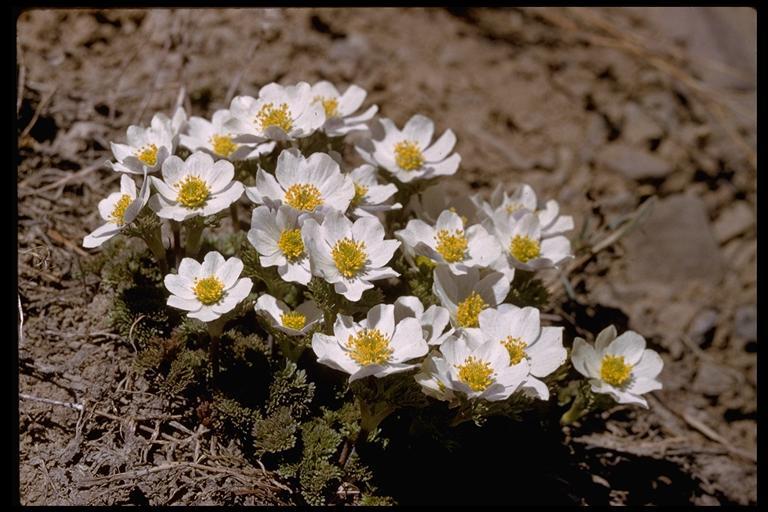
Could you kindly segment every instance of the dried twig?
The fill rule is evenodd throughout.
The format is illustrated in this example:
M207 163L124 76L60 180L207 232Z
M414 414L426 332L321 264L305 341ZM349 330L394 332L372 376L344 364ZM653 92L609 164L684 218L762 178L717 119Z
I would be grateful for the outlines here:
M37 107L34 113L32 118L19 136L19 140L23 140L29 133L36 123L40 115L41 115L48 103L52 98L57 89L58 85L54 85L43 97Z
M24 316L20 298L20 295L17 294L18 307L19 321L18 332L19 346L22 346L24 343L24 336L23 332L24 320Z
M26 400L39 402L48 404L53 405L61 406L77 410L81 412L84 410L84 406L81 404L71 402L67 402L39 397L34 396L22 393L19 393L19 398Z

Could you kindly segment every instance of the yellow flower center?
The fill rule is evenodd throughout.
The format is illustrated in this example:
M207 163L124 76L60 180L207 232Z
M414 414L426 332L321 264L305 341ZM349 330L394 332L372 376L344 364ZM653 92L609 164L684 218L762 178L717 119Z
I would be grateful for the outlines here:
M140 161L146 165L151 167L156 165L157 161L157 157L158 149L155 144L150 144L144 146L136 152L136 156Z
M326 118L332 118L338 116L338 100L335 98L328 98L320 96L316 96L313 100L313 102L321 102L325 112Z
M177 202L183 206L190 209L197 208L205 204L210 194L210 191L206 182L202 179L193 175L188 175L174 185L178 190Z
M488 362L484 361L478 360L473 356L469 356L462 365L457 365L459 379L468 386L472 391L481 392L488 388L493 382L492 376L493 370Z
M350 352L350 356L354 361L363 366L374 364L383 364L388 361L393 351L389 345L389 340L377 329L363 329L357 333L349 336L347 342Z
M443 256L446 262L453 263L464 260L468 246L468 241L463 230L458 229L452 232L448 230L443 229L439 230L435 238L437 242L436 251Z
M487 307L488 305L477 292L473 291L467 298L458 305L457 310L457 320L460 326L469 328L479 326L479 322L478 318L481 311Z
M210 142L212 146L214 152L224 157L228 157L237 149L238 145L234 143L232 137L225 135L220 135L216 134L210 138Z
M632 365L625 363L624 356L606 355L603 358L601 363L600 376L603 381L613 386L620 387L624 385L630 380Z
M293 262L301 258L304 253L304 246L300 229L285 229L282 232L278 241L278 247L280 250L289 261Z
M357 242L347 238L345 238L338 241L332 249L332 257L337 268L342 275L347 278L352 278L364 267L367 260L367 254L365 250L365 242L361 241Z
M365 185L359 184L356 181L354 184L355 194L351 202L351 206L355 207L362 203L364 198L368 191L369 187Z
M405 140L397 143L394 148L395 158L395 162L397 166L404 170L409 171L417 170L423 166L425 160L421 151L417 143Z
M318 188L311 184L294 184L287 189L284 198L285 203L298 210L311 212L323 204L322 196Z
M287 133L292 129L292 121L287 103L282 103L279 107L275 108L271 102L270 102L263 105L257 114L256 123L260 125L262 131L266 130L269 127L275 126Z
M217 303L224 297L224 285L215 275L201 279L196 279L193 291L198 300L205 305L212 305Z
M519 235L515 235L515 236L510 243L509 252L520 262L525 263L532 259L539 257L541 253L540 248L540 243L527 236Z
M285 327L297 330L301 330L306 324L306 317L302 314L298 312L294 311L293 312L283 313L281 316L281 324Z
M505 208L508 214L512 214L517 211L521 209L522 207L523 206L518 203L514 202L508 204Z
M510 365L515 365L521 362L526 356L525 348L527 347L527 343L521 339L510 336L501 341L502 343L508 351L510 359Z
M130 205L134 198L124 193L117 202L114 207L110 215L110 218L116 225L121 226L124 224L124 218L126 209Z

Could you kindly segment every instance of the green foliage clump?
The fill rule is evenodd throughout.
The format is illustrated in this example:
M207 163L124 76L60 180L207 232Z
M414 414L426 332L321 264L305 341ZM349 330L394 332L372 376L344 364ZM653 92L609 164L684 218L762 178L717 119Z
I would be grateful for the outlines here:
M543 283L541 279L533 277L533 273L517 270L515 276L510 292L505 301L513 304L519 307L534 307L540 309L544 308L548 304L550 296L549 292Z
M202 350L181 350L178 355L171 364L168 372L160 387L170 394L179 394L190 386L200 382L204 379L208 358L206 352Z
M282 406L271 412L268 417L264 418L260 416L255 419L252 430L253 444L257 455L262 455L265 453L278 453L293 448L296 443L296 433L299 427L299 424L292 414L291 408L287 406Z

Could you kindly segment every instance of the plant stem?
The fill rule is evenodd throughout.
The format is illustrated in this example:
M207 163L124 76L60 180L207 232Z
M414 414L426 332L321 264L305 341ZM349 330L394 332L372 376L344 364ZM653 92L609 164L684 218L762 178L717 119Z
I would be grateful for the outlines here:
M215 386L219 376L219 347L220 337L222 333L224 324L224 319L221 317L211 322L207 323L208 330L210 338L209 349L209 361L212 368L213 380L214 386Z
M185 223L185 235L186 239L185 248L185 256L193 258L197 258L200 248L204 226L204 221L200 217L196 217L191 219Z
M180 222L171 220L171 223L173 235L173 246L174 262L174 266L178 269L179 264L182 257L181 239Z
M233 227L235 233L239 232L241 229L239 220L239 216L237 206L237 201L231 204L229 208L230 212L230 216L232 221Z
M152 253L160 268L162 274L168 274L169 270L165 249L162 242L161 226L158 224L156 227L150 230L146 230L140 235Z

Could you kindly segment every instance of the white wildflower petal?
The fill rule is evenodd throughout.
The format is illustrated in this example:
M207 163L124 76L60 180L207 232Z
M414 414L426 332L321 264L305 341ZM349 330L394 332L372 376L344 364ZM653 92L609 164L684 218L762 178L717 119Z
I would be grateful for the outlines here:
M619 336L606 347L605 352L607 354L622 356L627 364L634 365L639 361L643 354L646 344L645 339L637 333L633 331L627 331Z

